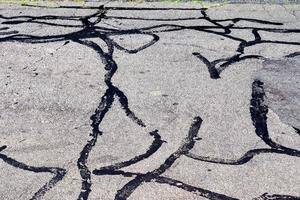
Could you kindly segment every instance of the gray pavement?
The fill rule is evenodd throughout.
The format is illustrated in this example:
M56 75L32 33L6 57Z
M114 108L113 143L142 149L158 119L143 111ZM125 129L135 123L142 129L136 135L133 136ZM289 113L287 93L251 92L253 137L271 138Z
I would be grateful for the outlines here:
M0 199L10 200L21 199L46 199L50 200L89 199L181 200L190 199L300 199L299 77L300 51L300 5L234 5L208 6L208 10L195 3L108 3L102 8L100 3L77 4L68 2L29 6L0 4L0 103Z

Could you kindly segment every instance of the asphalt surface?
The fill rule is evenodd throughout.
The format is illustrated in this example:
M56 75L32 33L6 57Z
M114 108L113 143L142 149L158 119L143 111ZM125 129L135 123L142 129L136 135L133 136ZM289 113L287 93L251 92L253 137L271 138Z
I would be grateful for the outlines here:
M299 133L300 83L300 5L222 5L205 9L194 3L109 3L102 7L100 2L81 5L69 4L46 4L42 6L27 6L0 4L0 170L0 199L10 200L21 199L47 199L51 200L88 199L184 200L192 199L300 199L300 140Z

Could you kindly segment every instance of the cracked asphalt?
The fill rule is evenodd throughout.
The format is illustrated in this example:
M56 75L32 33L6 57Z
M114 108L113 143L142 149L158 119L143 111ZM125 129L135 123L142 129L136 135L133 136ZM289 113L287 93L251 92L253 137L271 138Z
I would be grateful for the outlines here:
M198 3L125 3L111 2L104 5L100 2L80 4L66 2L46 4L26 6L0 3L0 164L0 200L30 199L69 200L74 199L158 200L209 199L258 199L300 199L300 83L300 5L229 4L204 8Z

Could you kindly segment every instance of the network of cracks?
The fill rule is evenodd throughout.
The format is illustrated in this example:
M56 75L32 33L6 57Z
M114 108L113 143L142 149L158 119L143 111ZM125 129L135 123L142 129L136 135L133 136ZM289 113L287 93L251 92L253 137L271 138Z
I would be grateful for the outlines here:
M264 82L255 79L252 84L252 94L249 111L256 134L269 148L252 149L236 160L200 156L190 152L197 141L199 130L204 119L200 116L195 116L186 135L178 149L167 157L165 161L157 168L146 173L130 172L122 169L151 157L165 142L159 133L159 129L149 133L153 140L147 151L128 160L91 170L87 164L89 155L101 137L101 123L110 109L114 101L118 101L126 114L134 123L143 128L147 126L130 108L128 99L125 93L113 83L112 78L118 69L118 65L114 59L115 48L130 54L134 54L152 46L160 40L159 33L163 32L167 33L185 30L191 30L220 36L240 43L234 55L210 61L198 51L192 54L206 65L211 79L221 79L222 72L233 64L248 59L266 59L260 55L245 55L244 50L249 47L264 43L269 43L293 45L300 45L300 42L277 41L261 39L260 31L283 34L288 33L299 33L300 29L292 29L280 28L280 23L250 18L212 19L208 14L206 9L172 8L143 8L98 6L100 7L83 7L61 6L53 9L87 9L94 10L93 14L85 16L56 16L52 15L38 16L18 16L8 17L1 15L2 23L5 27L0 28L0 42L41 43L48 43L61 41L77 43L92 49L98 54L105 67L106 72L104 79L106 90L100 100L99 104L91 118L91 136L83 148L77 161L77 165L81 178L81 191L78 195L78 199L88 200L92 185L91 176L118 176L131 177L130 181L117 191L115 195L115 200L124 200L130 197L138 187L149 182L164 184L184 190L209 199L237 199L232 197L189 184L163 175L180 157L184 156L197 162L208 162L223 165L242 165L253 159L260 154L283 154L288 156L299 157L300 151L280 144L273 140L269 135L267 123L268 106L265 102ZM201 17L195 18L179 18L175 21L198 19L205 21L212 25L200 26L189 26L172 24L173 19L118 17L118 19L137 20L162 21L163 23L159 25L124 30L116 28L106 28L101 26L101 20L115 17L106 15L111 10L196 10L201 13ZM67 170L62 168L54 167L36 167L19 161L5 154L6 146L0 146L0 158L7 164L20 169L37 173L50 173L54 176L36 191L30 199L40 199L59 182L65 177ZM11 27L27 23L45 24L49 26L72 27L81 28L74 32L49 36L42 36L21 34L17 31L10 31ZM130 49L118 44L111 36L127 35L140 34L152 37L149 42L135 49ZM300 199L295 196L264 193L253 199ZM242 38L231 35L232 30L249 30L255 38L249 41ZM251 22L261 26L255 27L240 27L235 24L240 21ZM78 21L82 25L73 25L59 24L54 20L71 21ZM107 51L91 39L97 38L104 41ZM300 52L295 52L285 57L293 57L298 56ZM273 25L279 27L273 28L264 28L262 25ZM231 22L227 25L222 25L222 22ZM295 129L299 134L299 129Z

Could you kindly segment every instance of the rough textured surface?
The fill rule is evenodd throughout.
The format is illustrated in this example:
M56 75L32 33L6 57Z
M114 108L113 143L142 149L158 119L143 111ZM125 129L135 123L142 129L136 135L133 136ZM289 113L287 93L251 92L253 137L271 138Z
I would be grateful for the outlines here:
M101 8L97 2L84 5L59 5L55 8L36 6L21 6L0 4L0 88L0 199L49 199L53 200L70 199L161 199L165 200L178 199L300 199L300 170L299 101L300 6L262 5L228 5L206 9L192 3L173 4L169 3L110 3Z

